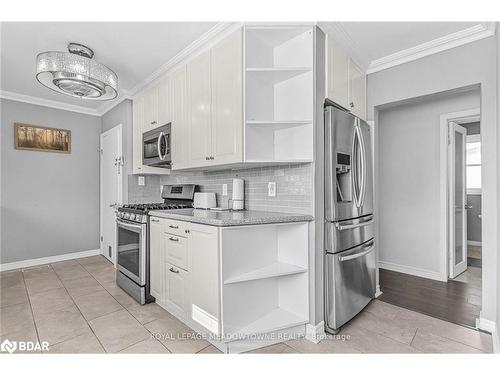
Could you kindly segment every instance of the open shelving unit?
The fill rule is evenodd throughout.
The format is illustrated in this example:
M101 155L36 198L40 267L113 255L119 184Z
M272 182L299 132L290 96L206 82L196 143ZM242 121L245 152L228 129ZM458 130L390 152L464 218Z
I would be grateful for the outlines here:
M314 106L313 83L313 31L312 27L294 26L287 27L273 26L247 26L245 30L245 113L246 161L253 162L271 161L306 162L313 160L313 110Z
M296 223L264 225L252 227L227 227L222 230L222 279L223 283L222 314L224 316L223 333L227 341L237 340L249 335L274 331L297 326L308 322L308 223Z

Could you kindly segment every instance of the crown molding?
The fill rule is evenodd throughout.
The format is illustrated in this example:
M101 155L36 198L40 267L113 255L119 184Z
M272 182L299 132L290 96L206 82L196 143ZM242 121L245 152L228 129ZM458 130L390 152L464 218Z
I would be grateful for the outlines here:
M342 22L318 22L317 25L319 27L341 47L354 61L361 69L367 71L370 61L366 56L360 53L360 49L357 44L352 38L342 25Z
M96 116L102 116L97 110L85 107L52 100L44 99L39 97L31 96L4 90L0 90L0 98L10 100L21 102L63 110L89 115Z
M130 90L129 89L128 94L131 98L144 88L146 87L161 76L174 68L181 63L185 62L189 57L194 56L195 52L202 51L202 49L208 48L212 44L231 31L243 23L227 22L219 22L213 27L178 53L150 75Z
M372 61L369 65L367 70L367 74L373 73L415 60L459 46L492 36L495 34L496 23L491 22L486 24L480 24L430 41L395 53Z

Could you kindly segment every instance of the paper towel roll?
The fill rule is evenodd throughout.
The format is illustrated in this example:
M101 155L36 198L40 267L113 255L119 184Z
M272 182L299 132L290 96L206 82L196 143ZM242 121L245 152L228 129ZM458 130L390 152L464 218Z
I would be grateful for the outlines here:
M236 178L237 179L233 179L232 197L233 205L233 210L243 210L244 208L244 181L245 180Z

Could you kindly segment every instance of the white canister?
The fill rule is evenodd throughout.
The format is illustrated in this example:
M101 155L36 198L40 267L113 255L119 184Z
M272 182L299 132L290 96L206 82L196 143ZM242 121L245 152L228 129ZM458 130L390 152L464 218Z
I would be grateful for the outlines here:
M235 178L237 179L233 179L232 198L232 209L235 210L243 210L244 208L244 181L243 179Z

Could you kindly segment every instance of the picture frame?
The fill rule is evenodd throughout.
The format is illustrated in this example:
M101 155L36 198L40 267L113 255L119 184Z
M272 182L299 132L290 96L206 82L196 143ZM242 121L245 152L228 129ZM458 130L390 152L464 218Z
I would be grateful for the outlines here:
M71 131L66 129L54 128L22 123L14 123L14 135L15 149L20 150L37 151L71 154Z

